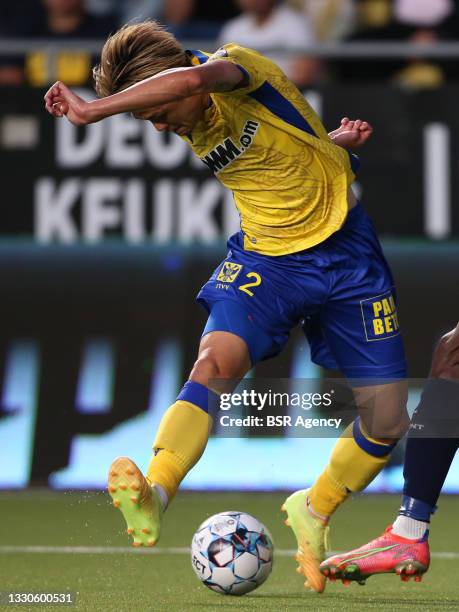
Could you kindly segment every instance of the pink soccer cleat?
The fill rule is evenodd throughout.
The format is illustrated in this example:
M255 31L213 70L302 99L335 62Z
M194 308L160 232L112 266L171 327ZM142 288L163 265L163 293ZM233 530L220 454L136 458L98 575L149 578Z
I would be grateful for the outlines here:
M334 555L321 563L320 568L321 572L332 581L340 578L347 587L353 580L363 585L368 577L376 574L395 573L399 575L402 581L407 581L412 577L419 583L422 579L422 575L428 570L430 562L429 546L427 537L428 533L420 540L412 540L401 537L392 533L392 526L389 526L382 535L363 546L347 553Z

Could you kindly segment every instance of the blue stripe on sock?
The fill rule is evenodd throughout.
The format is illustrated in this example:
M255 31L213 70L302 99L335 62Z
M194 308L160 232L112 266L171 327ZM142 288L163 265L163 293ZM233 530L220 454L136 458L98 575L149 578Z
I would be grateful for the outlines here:
M219 400L219 395L201 384L190 380L185 383L176 400L186 401L195 405L202 409L205 413L210 413L213 406L218 406Z
M361 430L360 425L360 417L357 417L354 422L353 427L353 435L354 439L357 444L362 450L370 455L380 458L384 457L390 454L393 449L396 446L397 442L396 440L393 444L388 445L384 444L378 444L373 442L364 436Z
M399 515L406 516L413 519L426 522L430 522L430 516L436 511L436 506L432 506L425 502L406 495L402 496L402 504L399 511Z
M276 116L293 126L316 137L317 136L313 129L303 116L289 100L288 100L266 80L259 88L248 95L267 108Z

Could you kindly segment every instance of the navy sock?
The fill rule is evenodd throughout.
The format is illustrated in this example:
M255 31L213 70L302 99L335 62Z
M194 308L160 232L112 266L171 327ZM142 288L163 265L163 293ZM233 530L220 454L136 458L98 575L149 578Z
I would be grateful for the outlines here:
M413 416L407 442L404 469L404 495L400 513L415 519L428 522L435 509L437 501L455 454L459 446L459 383L441 379L430 379L425 386L420 403Z

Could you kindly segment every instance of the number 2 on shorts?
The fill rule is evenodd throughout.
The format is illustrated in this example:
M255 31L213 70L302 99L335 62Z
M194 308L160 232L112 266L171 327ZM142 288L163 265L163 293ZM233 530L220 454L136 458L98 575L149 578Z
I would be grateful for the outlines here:
M254 293L250 290L250 288L259 286L260 285L262 281L261 277L258 273L254 272L249 272L251 273L246 274L246 277L256 279L251 282L240 286L237 288L250 296L251 297L253 297Z

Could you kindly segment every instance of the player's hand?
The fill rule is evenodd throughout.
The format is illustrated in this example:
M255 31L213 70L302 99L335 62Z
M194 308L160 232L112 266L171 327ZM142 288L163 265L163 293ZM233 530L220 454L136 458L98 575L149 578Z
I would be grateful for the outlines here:
M65 116L75 125L85 125L91 122L89 112L89 103L78 96L64 84L59 81L50 87L44 98L46 110L55 117L61 117Z
M432 362L431 371L429 376L448 379L459 380L459 322L456 328L444 335L440 340L435 350Z
M329 134L334 143L346 149L358 149L366 143L373 133L373 127L367 122L359 119L355 120L351 120L347 117L342 119L340 127Z

